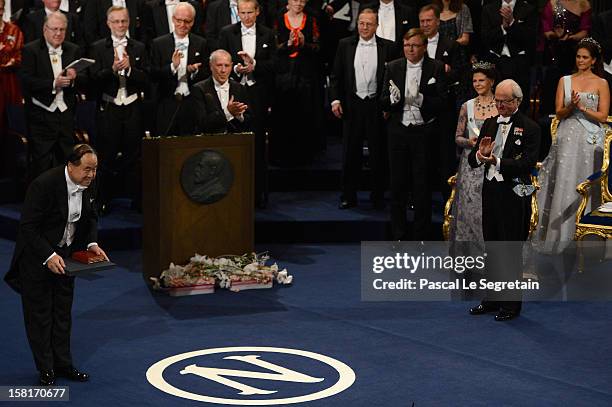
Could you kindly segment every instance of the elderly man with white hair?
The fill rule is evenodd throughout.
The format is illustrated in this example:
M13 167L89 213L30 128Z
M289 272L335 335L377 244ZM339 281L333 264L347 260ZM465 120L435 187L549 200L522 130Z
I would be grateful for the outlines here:
M514 80L508 79L496 85L495 100L499 115L485 120L476 144L470 153L468 161L473 168L485 165L485 175L482 194L482 212L483 234L488 255L486 265L486 278L491 282L522 280L522 251L519 242L527 240L531 210L531 194L535 192L530 179L530 174L536 163L539 151L540 139L540 130L539 125L518 110L523 98L521 88ZM495 321L506 321L516 317L520 314L522 302L520 290L504 290L500 291L488 290L481 304L470 309L470 314L477 315L496 311ZM503 247L500 242L511 242Z
M175 7L173 15L174 32L162 36L155 39L152 44L151 74L158 81L158 109L156 121L156 136L178 136L195 134L197 121L191 94L193 84L209 77L207 43L203 38L190 32L194 24L196 11L192 5L186 2L181 2Z
M43 38L28 43L23 49L21 74L24 97L26 104L27 119L29 138L28 148L31 159L29 176L33 179L45 171L65 162L66 158L71 152L74 145L74 119L77 96L75 82L81 78L73 68L65 69L68 65L79 58L81 54L78 45L65 41L68 19L63 13L57 11L46 16L43 28Z
M246 88L236 81L230 78L233 64L231 55L225 50L220 49L213 52L210 57L210 68L212 73L211 77L194 85L194 96L197 106L197 110L199 117L199 129L203 132L211 133L236 132L250 131L251 113Z

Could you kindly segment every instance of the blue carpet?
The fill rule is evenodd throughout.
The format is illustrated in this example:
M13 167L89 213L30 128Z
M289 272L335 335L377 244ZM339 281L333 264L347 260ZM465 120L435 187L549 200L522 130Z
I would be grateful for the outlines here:
M268 249L282 266L288 268L295 278L294 286L238 293L223 291L210 295L175 298L151 292L145 287L140 272L140 251L113 251L110 256L120 267L77 282L73 316L73 356L78 366L92 375L91 383L70 384L71 406L131 406L208 405L174 397L158 390L146 382L145 373L152 364L171 355L203 349L233 346L268 346L299 349L330 356L349 365L356 374L356 381L350 388L332 397L303 404L310 406L410 406L413 402L418 406L612 406L612 329L609 324L612 305L608 303L526 303L521 317L508 323L495 323L491 316L474 317L467 314L468 302L414 303L368 303L360 301L360 245L268 245ZM25 338L19 297L0 283L0 306L3 310L0 357L3 362L0 385L29 385L36 380L33 363ZM234 390L200 379L197 390L222 397L235 394ZM0 239L0 270L4 271L10 260L14 243ZM196 386L175 370L167 373L166 380ZM297 370L310 368L307 362L295 364ZM282 389L289 392L294 388L289 385Z

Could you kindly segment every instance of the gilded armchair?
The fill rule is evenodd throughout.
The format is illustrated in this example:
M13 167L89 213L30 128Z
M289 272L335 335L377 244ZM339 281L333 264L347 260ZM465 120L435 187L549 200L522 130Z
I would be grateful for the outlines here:
M610 177L610 154L612 139L612 130L607 127L604 145L604 152L602 168L590 176L583 182L577 186L577 191L582 197L576 216L576 229L574 239L580 241L586 236L591 234L596 235L604 239L612 238L612 213L604 212L600 211L599 208L592 208L591 212L585 214L586 209L589 199L589 191L594 184L599 183L601 188L601 204L612 202L612 177Z

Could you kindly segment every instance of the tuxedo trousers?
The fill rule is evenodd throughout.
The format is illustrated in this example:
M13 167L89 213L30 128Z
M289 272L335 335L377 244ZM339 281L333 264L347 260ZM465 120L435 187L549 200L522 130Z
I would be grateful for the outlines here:
M72 363L70 346L71 328L71 310L73 301L74 277L54 274L45 266L37 263L24 253L19 261L22 305L27 338L38 370L46 370L71 367ZM57 254L63 257L68 257L70 253L69 248L54 248ZM30 270L40 269L33 273L27 273L23 271L26 267Z
M346 118L343 122L343 150L342 173L342 200L356 201L363 163L363 143L366 139L370 156L368 160L371 171L371 200L382 200L387 184L388 164L385 133L382 123L382 112L376 98L370 98L362 99L356 95L352 95L350 103L346 105L350 110L345 112Z
M486 272L487 281L509 281L522 280L523 261L522 248L518 242L525 241L528 236L531 211L531 196L521 197L513 192L513 182L490 180L485 179L483 184L482 201L482 211L483 235L487 251ZM483 303L517 313L521 311L521 297L520 292L503 290L501 291L487 290ZM500 242L510 242L508 245Z
M47 170L65 163L67 158L75 144L74 133L74 110L68 109L63 112L56 110L53 112L49 112L35 105L28 105L26 111L27 115L28 137L28 151L30 162L29 178L34 179Z
M96 143L99 161L99 201L106 203L112 199L116 192L115 185L120 185L124 187L127 194L133 201L140 202L141 176L141 144L143 136L142 115L141 117L142 106L141 101L137 100L128 105L117 105L104 101L100 103L97 114L98 132ZM118 158L118 153L122 154Z
M430 235L431 215L431 190L428 178L428 165L430 154L428 147L428 140L432 136L433 124L403 126L400 122L391 122L388 126L388 142L391 200L391 231L393 240L428 240ZM407 211L408 195L411 187L414 207L414 215L412 237L408 233Z

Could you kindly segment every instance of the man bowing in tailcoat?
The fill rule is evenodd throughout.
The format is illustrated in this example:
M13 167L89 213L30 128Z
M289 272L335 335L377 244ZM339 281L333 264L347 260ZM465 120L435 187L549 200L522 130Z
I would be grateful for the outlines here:
M89 375L79 371L73 365L70 347L71 325L71 311L73 299L74 277L66 275L64 258L69 257L74 251L83 250L107 257L97 243L97 218L94 208L94 193L90 187L96 175L97 159L95 151L87 144L75 145L65 164L48 170L30 184L24 201L17 240L10 269L4 279L10 286L21 294L27 338L38 370L40 385L54 385L56 377L64 377L74 381L88 381Z

